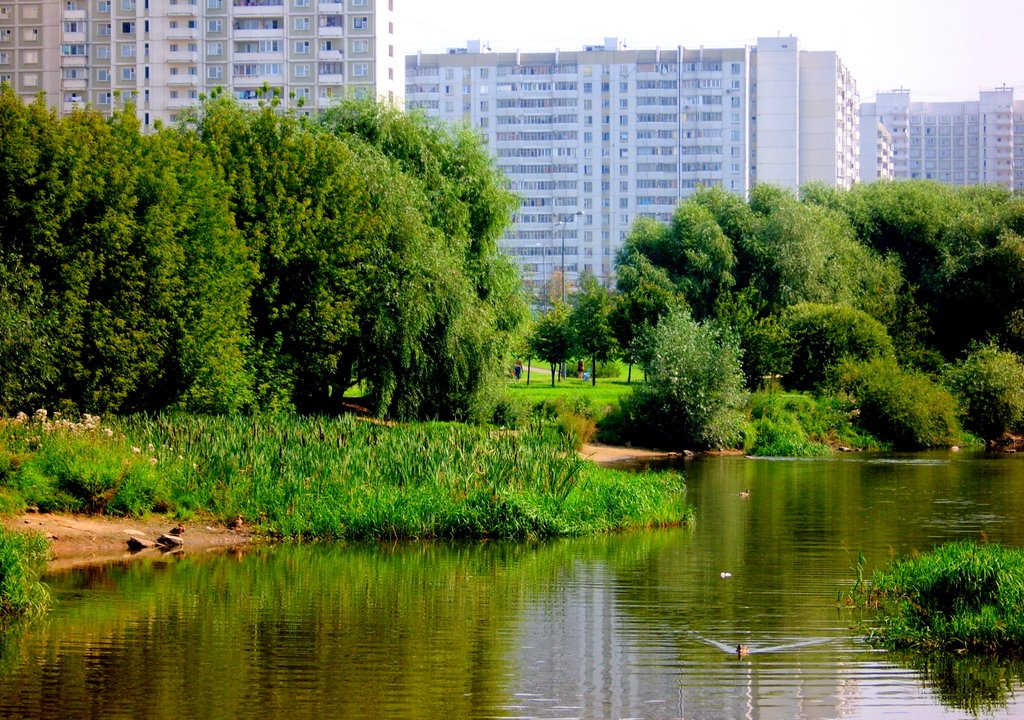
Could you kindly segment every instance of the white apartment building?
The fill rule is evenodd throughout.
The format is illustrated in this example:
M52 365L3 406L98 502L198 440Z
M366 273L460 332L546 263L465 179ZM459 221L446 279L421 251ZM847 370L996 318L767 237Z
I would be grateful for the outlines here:
M703 187L717 186L745 197L758 180L795 189L812 179L847 188L858 178L859 140L856 84L835 54L800 51L796 38L761 38L755 47L719 48L628 49L618 38L606 38L603 43L578 50L534 53L492 52L478 41L445 53L412 55L406 59L406 106L446 121L469 124L483 134L499 167L506 173L522 204L502 247L520 262L526 279L538 287L563 268L571 286L584 271L612 283L614 256L638 217L669 221L679 201Z
M73 107L88 104L105 111L133 97L143 126L149 128L157 121L174 122L182 109L195 105L200 93L222 86L243 102L257 103L264 86L277 93L286 107L322 108L345 93L368 94L401 102L404 85L404 62L396 53L394 0L61 0L0 0L0 80L10 83L18 94L28 100L42 92L61 115L70 112Z
M861 107L861 124L867 128L880 122L891 134L894 179L927 179L958 186L992 184L1015 190L1024 190L1024 101L1014 99L1014 88L1005 87L981 92L977 100L952 102L913 102L909 89L878 93L875 103L864 103ZM870 162L871 147L862 145L862 163Z
M882 123L878 121L874 122L875 133L870 132L870 118L861 117L861 160L860 169L862 182L870 182L876 180L893 180L895 176L893 152L893 136L889 129Z

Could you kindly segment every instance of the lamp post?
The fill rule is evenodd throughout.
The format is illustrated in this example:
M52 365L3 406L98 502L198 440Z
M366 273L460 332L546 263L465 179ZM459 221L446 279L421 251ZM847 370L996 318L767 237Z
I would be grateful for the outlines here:
M565 216L557 223L555 227L560 228L561 242L561 300L564 304L566 297L566 283L565 276L566 272L565 265L565 227L567 223L575 218L583 215L583 211L577 210L576 212Z

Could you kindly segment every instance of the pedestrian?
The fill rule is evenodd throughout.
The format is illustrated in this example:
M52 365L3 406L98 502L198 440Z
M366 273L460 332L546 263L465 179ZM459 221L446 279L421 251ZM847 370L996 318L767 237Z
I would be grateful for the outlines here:
M517 359L515 363L514 369L514 373L515 381L519 383L522 373L523 365L522 361Z
M579 360L577 366L577 375L580 380L584 379L585 365L583 360Z

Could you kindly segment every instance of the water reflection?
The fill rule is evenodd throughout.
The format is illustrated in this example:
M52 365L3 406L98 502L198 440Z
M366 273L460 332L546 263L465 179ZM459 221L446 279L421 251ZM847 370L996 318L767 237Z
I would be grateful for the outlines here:
M792 462L720 458L688 461L688 499L697 509L696 527L536 544L353 546L288 546L236 556L158 558L61 574L50 579L59 605L43 624L0 634L0 716L41 718L182 717L340 718L601 717L690 718L960 717L964 711L1012 717L1024 712L1014 693L1022 683L1021 664L890 656L865 645L851 629L859 618L836 603L840 591L851 584L858 551L868 559L867 573L890 556L981 533L1009 545L1022 545L1024 463L947 453Z

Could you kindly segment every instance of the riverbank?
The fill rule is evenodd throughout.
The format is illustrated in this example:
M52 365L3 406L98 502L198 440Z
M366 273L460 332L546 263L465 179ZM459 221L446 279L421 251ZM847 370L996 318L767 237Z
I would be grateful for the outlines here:
M12 531L40 533L50 541L50 558L48 569L52 571L80 566L127 560L145 555L157 555L163 552L155 547L137 552L130 551L127 544L129 538L134 537L151 543L178 524L163 516L155 515L142 518L131 518L63 513L38 513L30 512L2 518L3 526ZM232 529L220 522L198 520L184 524L185 530L181 535L182 545L171 552L221 552L246 546L251 543L252 535L249 528Z
M119 517L96 514L83 514L52 512L29 512L2 518L3 525L10 530L40 533L50 541L50 572L78 566L122 561L160 554L161 550L152 548L136 553L128 550L127 539L134 537L152 542L176 525L177 521L163 515L153 514L142 517ZM177 553L220 552L239 549L252 544L253 538L251 525L237 529L229 528L221 521L210 517L184 523L185 529L181 536L183 546L172 551ZM633 459L670 459L681 454L639 448L586 444L579 450L580 457L598 465Z

